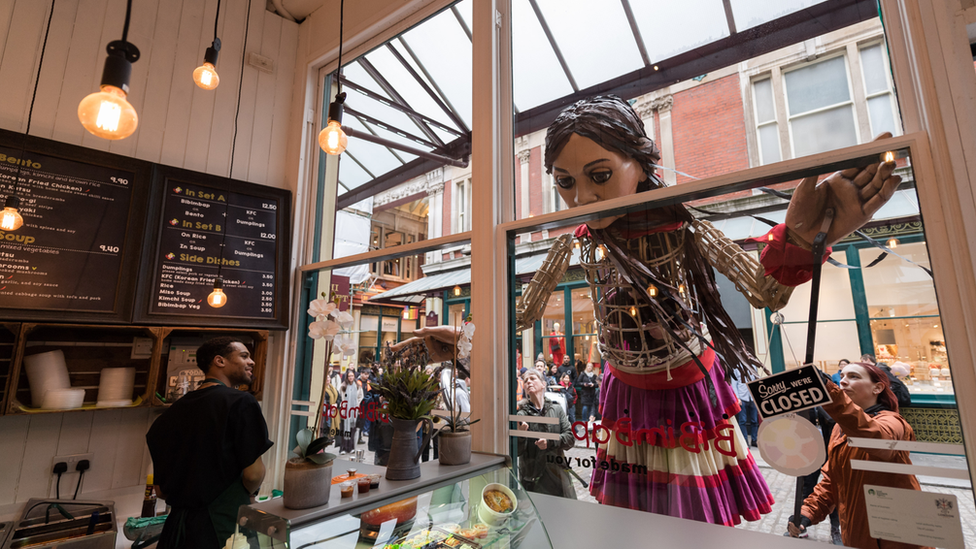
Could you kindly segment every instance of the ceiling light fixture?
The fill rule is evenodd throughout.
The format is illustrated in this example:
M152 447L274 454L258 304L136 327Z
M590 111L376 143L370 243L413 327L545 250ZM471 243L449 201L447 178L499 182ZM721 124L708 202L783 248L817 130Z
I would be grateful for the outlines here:
M328 125L318 134L318 141L322 150L331 155L339 155L344 151L348 143L348 138L341 126L341 121L343 106L347 95L341 91L342 52L343 44L343 30L344 0L340 0L340 18L338 66L336 72L336 95L334 100L330 103L328 115Z
M221 40L217 37L220 6L220 0L218 0L217 5L214 26L214 38L211 46L206 49L204 59L204 63L193 71L193 79L197 86L206 90L214 90L219 84L219 76L216 71L215 67L221 46Z
M19 212L20 203L20 199L15 193L7 196L0 220L0 229L7 231L11 231L16 230L21 227L23 223L23 219Z
M213 291L208 295L207 301L210 306L214 308L219 308L224 306L227 301L227 296L223 293L222 284L222 277L218 275L214 281Z
M894 249L898 247L900 243L899 239L895 237L892 237L887 240L886 245L889 249Z
M78 108L79 119L87 131L98 137L113 140L123 139L131 135L138 127L138 115L127 99L132 68L132 64L141 57L138 48L127 41L131 12L132 0L127 0L127 6L122 39L110 42L106 48L108 55L106 59L101 80L100 91L90 94L81 101Z

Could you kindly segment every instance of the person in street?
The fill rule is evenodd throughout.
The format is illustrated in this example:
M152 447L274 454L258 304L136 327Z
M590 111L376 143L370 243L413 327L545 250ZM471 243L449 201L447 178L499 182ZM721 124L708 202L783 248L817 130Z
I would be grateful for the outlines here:
M569 374L571 382L575 383L575 380L577 376L577 373L575 369L569 356L567 355L563 357L561 364L558 366L557 373L557 379L561 380L563 375Z
M558 439L517 437L519 476L523 486L530 491L574 499L576 494L566 468L565 451L573 447L575 441L567 415L561 407L545 397L546 383L544 373L531 369L524 375L524 384L528 397L518 403L517 416L558 418L558 424L520 422L517 428L521 431L548 433L558 435Z
M598 373L596 372L592 363L587 363L584 371L576 378L576 389L581 405L581 415L580 420L587 423L594 420L596 411L598 384Z
M264 480L265 468L261 457L272 445L260 406L252 395L234 387L252 384L254 362L247 347L240 340L230 337L218 337L207 341L197 349L196 358L206 377L199 388L176 401L151 426L146 437L153 463L156 491L172 508L163 528L157 547L161 549L220 549L234 532L239 506L249 504Z
M356 371L351 367L346 370L346 374L340 389L340 395L342 402L340 408L345 407L347 417L342 419L339 439L340 443L340 455L354 452L356 443L356 432L358 420L358 407L364 395L360 382L356 378Z
M752 447L757 447L758 435L758 410L747 384L741 380L741 375L738 371L734 371L731 382L732 386L735 391L740 403L740 411L736 415L736 419L746 439Z
M835 507L839 514L842 541L845 546L863 549L913 549L917 546L872 537L868 525L865 490L866 485L915 490L920 490L920 485L914 475L863 470L852 468L852 460L859 460L911 465L908 451L888 448L881 449L853 447L849 442L849 437L855 437L894 441L915 441L915 436L912 428L898 412L897 399L891 390L887 376L872 363L851 363L843 368L840 386L825 380L832 402L822 405L823 410L835 421L828 450L828 460L822 469L822 475L812 494L803 501L799 526L793 524L792 517L788 528L791 535L798 538L809 526L821 522Z

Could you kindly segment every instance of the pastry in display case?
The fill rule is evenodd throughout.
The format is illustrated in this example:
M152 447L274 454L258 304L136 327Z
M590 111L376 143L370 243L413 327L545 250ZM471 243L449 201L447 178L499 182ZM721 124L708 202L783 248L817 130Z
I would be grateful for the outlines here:
M388 481L381 484L380 489L356 494L349 499L330 498L330 505L299 511L288 510L274 500L241 508L238 518L240 529L251 547L272 547L335 549L383 548L388 549L430 549L551 548L551 543L533 504L504 457L474 453L470 466L440 466L434 462L422 464L422 478L411 481ZM374 468L365 464L356 464L368 473Z

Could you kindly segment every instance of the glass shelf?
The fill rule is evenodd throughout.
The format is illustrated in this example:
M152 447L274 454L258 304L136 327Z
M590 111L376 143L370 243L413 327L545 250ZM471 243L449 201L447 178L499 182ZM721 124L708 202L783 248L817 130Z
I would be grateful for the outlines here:
M295 527L286 519L266 514L256 521L252 509L242 506L241 517L250 514L241 529L251 547L283 547L297 549L356 549L397 547L401 549L425 548L436 549L452 547L469 549L510 548L552 548L549 538L532 502L509 467L503 467L434 488L420 487L412 493L376 501L376 506L364 511L331 516ZM507 517L492 523L490 514L483 498L483 492L493 489L489 485L496 483L508 488L515 496L515 510Z

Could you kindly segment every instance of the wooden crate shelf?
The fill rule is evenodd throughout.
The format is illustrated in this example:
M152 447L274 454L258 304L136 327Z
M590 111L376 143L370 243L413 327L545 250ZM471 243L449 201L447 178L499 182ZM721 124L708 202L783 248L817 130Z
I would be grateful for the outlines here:
M156 372L156 388L152 398L152 406L168 406L170 402L163 402L158 396L165 397L170 386L170 381L167 371L169 355L174 339L196 340L200 342L217 336L234 336L243 340L251 353L255 364L253 370L253 382L250 387L244 386L239 389L250 391L259 401L262 396L262 387L268 349L268 330L255 329L173 327L156 328L161 341L161 354Z
M118 367L134 367L136 372L132 397L134 402L130 407L149 406L154 367L158 360L159 341L151 328L138 326L113 326L24 323L17 347L17 354L10 383L9 398L6 407L7 413L16 414L87 410L97 409L98 388L102 369ZM24 366L24 357L54 350L61 350L65 356L71 387L85 389L84 405L80 408L65 410L45 410L40 408L40 403L32 402L30 387ZM148 338L152 343L152 352L147 356L132 358L134 338Z

